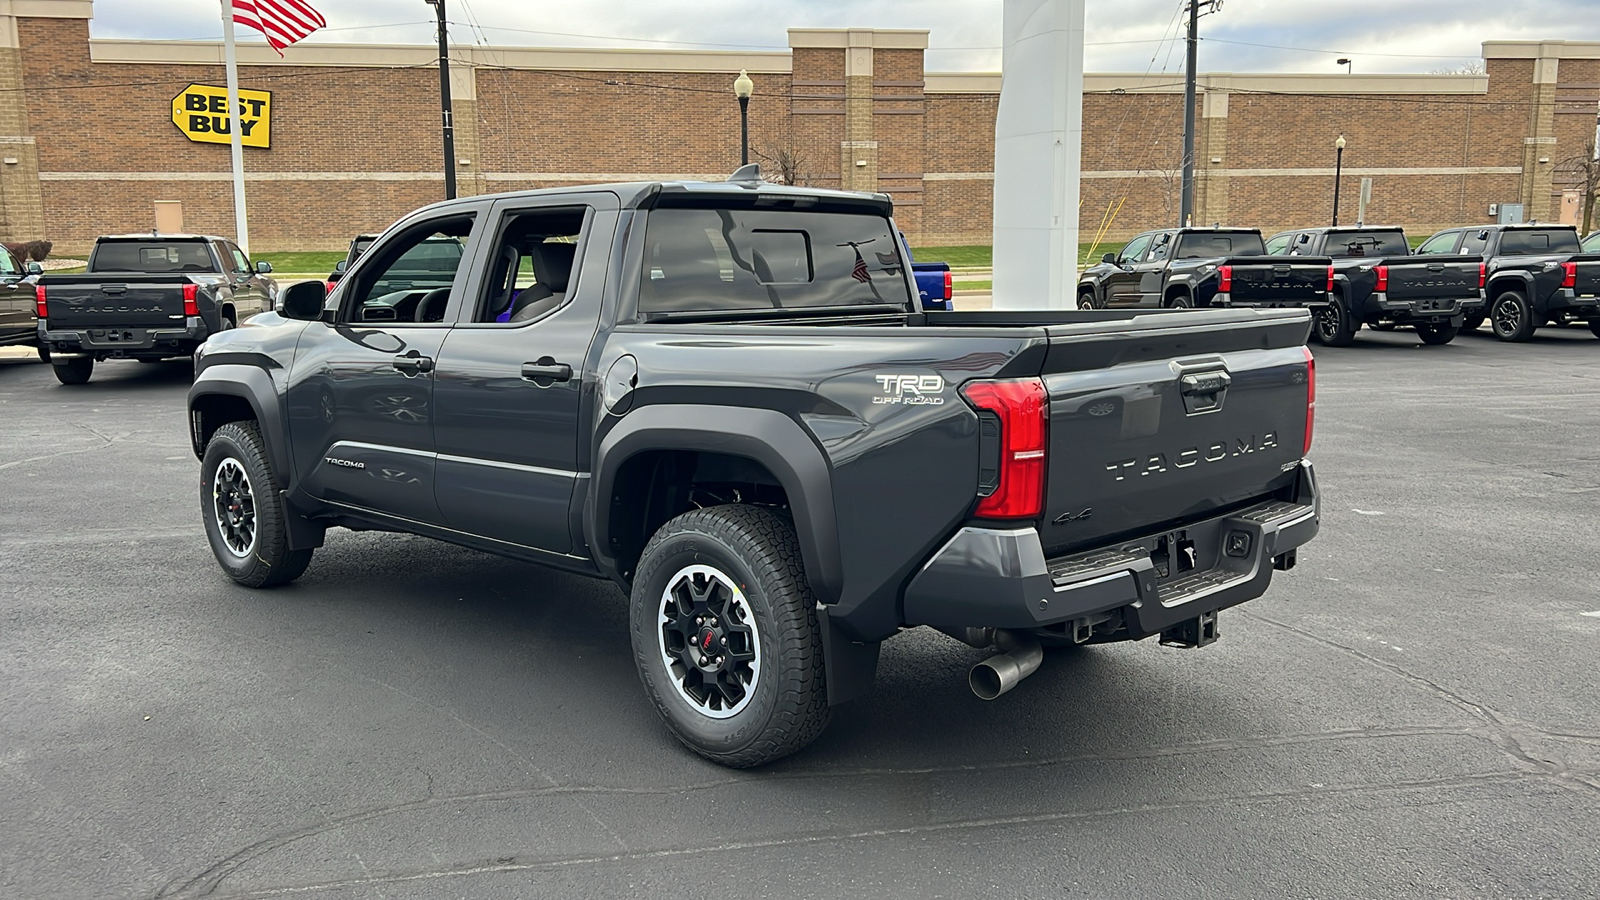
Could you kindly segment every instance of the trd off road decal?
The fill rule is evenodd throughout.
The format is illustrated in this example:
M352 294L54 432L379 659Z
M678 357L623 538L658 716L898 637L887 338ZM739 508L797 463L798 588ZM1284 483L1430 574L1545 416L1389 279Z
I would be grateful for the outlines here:
M946 400L941 396L946 384L942 376L928 375L891 374L874 376L882 392L873 398L874 405L900 404L905 405L942 405Z

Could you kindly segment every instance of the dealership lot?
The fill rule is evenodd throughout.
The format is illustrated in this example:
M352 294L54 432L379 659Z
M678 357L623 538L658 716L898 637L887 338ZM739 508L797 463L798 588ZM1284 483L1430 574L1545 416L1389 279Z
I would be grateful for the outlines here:
M1600 344L1583 328L1543 328L1524 346L1474 333L1443 347L1422 347L1412 333L1363 333L1354 348L1319 350L1316 461L1325 499L1323 532L1265 597L1221 616L1222 641L1194 652L1137 643L1050 654L1039 674L991 705L969 694L964 672L985 654L923 629L885 644L876 693L836 711L832 726L809 750L760 771L722 770L680 749L655 717L634 675L623 595L610 586L407 536L335 531L299 583L268 593L235 587L213 563L198 520L197 466L185 437L186 366L107 362L88 386L63 388L41 364L0 360L0 802L0 897L229 897L662 896L686 891L744 896L926 896L1239 897L1243 896L1576 897L1600 895L1600 553Z

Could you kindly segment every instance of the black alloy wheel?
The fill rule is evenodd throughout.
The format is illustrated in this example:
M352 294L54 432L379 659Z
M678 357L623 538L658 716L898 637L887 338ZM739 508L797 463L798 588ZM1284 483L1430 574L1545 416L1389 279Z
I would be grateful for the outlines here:
M1353 322L1341 302L1332 301L1316 310L1313 315L1313 337L1325 346L1340 347L1348 346L1354 342L1358 324Z
M203 457L201 475L201 514L208 541L219 564L232 579L248 587L266 587L288 583L303 574L312 559L313 549L289 550L285 518L286 514L279 488L268 462L264 442L255 422L244 421L225 424L210 438Z
M1519 291L1507 291L1496 298L1490 310L1490 322L1495 335L1503 341L1514 342L1525 342L1531 337L1536 327L1531 309L1527 297Z
M729 767L750 767L782 758L808 745L825 727L828 717L817 604L802 567L797 538L789 521L770 509L744 505L724 505L687 512L663 524L644 549L631 590L630 625L636 666L648 695L674 736L697 754Z

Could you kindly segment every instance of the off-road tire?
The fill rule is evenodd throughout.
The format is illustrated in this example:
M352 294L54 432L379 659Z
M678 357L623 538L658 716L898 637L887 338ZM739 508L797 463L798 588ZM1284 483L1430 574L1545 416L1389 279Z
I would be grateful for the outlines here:
M1191 296L1187 293L1180 292L1174 294L1166 299L1163 305L1167 308L1180 309L1194 308L1195 305Z
M310 564L314 551L310 549L290 550L280 486L271 469L258 425L251 420L225 424L213 434L203 455L200 484L200 509L209 544L219 564L233 580L248 587L259 588L287 584L302 575ZM228 460L234 461L248 477L254 520L254 541L246 556L236 555L225 542L217 511L215 490L217 470Z
M1360 323L1354 321L1342 302L1335 300L1316 310L1313 314L1312 336L1323 345L1331 347L1346 347L1353 343Z
M1456 337L1460 330L1458 326L1446 324L1441 325L1426 323L1419 323L1414 327L1423 344L1436 346L1448 344Z
M691 750L719 764L741 768L766 764L802 749L821 733L829 719L817 601L807 581L794 528L787 519L768 509L742 505L725 505L690 511L667 522L651 537L642 554L631 593L630 626L637 669L646 692L674 736ZM737 586L756 626L759 669L744 707L721 719L693 703L665 657L662 621L664 594L692 566L708 566Z
M1078 294L1077 299L1077 309L1095 309L1104 308L1093 291L1083 291Z
M93 357L79 357L65 360L52 360L51 364L54 375L62 385L81 385L86 383L91 379L95 363Z
M1588 328L1595 337L1600 338L1600 318L1596 318L1588 320Z
M1382 322L1367 325L1370 329L1383 332L1394 332L1398 327L1394 322Z
M1523 342L1530 339L1537 326L1530 304L1526 295L1518 291L1506 291L1495 298L1489 310L1489 320L1496 337L1503 341L1514 342Z

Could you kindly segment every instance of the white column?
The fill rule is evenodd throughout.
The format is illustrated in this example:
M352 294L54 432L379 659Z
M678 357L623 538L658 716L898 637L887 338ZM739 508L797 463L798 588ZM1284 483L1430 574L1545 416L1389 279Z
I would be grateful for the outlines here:
M227 100L231 111L230 128L231 162L237 244L246 254L250 253L245 192L242 146L242 136L232 0L222 0Z
M1075 306L1081 159L1085 0L1004 0L1003 79L996 126L994 198L993 296L995 309L1069 309Z

